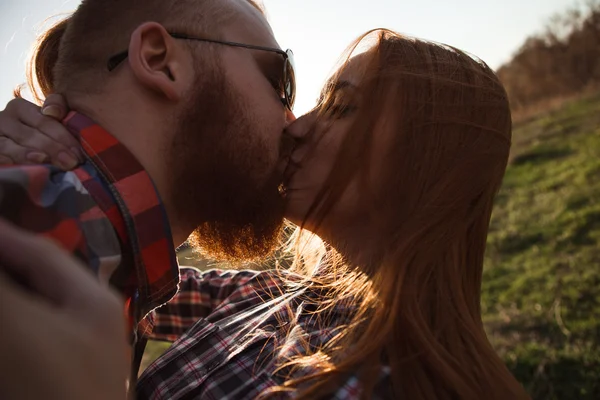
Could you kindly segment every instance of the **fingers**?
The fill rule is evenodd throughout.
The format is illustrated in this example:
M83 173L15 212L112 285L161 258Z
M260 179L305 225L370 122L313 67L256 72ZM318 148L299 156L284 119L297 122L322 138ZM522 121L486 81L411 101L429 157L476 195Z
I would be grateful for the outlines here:
M48 240L35 236L0 219L0 242L2 246L0 250L0 268L10 275L21 277L31 291L61 308L67 307L82 314L81 318L86 318L91 309L95 311L99 304L103 304L103 310L98 310L102 315L118 313L122 312L120 299L103 287L85 266L79 263L67 253Z
M59 149L64 151L73 153L74 149L78 149L80 145L76 138L59 122L66 116L64 101L51 103L46 108L46 116L41 112L39 107L22 99L21 102L14 105L17 113L18 119L24 124L39 131L44 134L49 138L56 142L54 148L48 150ZM57 95L49 96L51 102L54 99L62 99L62 96ZM53 116L49 116L48 113L61 117L57 121ZM36 142L32 141L30 143L35 146ZM19 143L26 145L22 140ZM77 156L76 152L73 156ZM60 109L60 111L55 110Z
M45 100L41 110L42 114L53 118L58 121L62 121L67 115L69 108L64 97L58 94L50 94Z
M43 153L48 155L48 159L44 162L51 162L58 167L67 170L72 169L79 163L83 161L79 148L79 143L60 122L42 114L39 107L22 99L14 99L9 103L4 111L0 112L0 137L4 137L5 147L7 138L22 148L18 148L9 145L9 150L2 150L1 155L10 158L15 163L36 163L40 157L34 153ZM29 151L23 151L23 147L29 149ZM30 152L35 154L28 158ZM6 151L17 151L14 154Z
M30 149L16 143L11 139L0 135L0 165L21 164L37 164L48 163L50 159L48 155L42 152Z
M13 164L48 163L52 163L58 167L67 170L73 169L80 161L63 145L55 141L37 129L32 128L17 120L10 119L3 122L0 126L0 152L3 156L11 159Z
M77 139L65 129L62 124L55 124L44 118L44 123L48 124L47 131L40 127L40 129L53 139L69 147L70 150L74 152L74 155L79 157L80 161L84 161L81 155L80 145ZM46 99L41 109L41 114L52 118L58 122L61 122L67 115L69 111L69 107L64 97L58 94L51 94Z

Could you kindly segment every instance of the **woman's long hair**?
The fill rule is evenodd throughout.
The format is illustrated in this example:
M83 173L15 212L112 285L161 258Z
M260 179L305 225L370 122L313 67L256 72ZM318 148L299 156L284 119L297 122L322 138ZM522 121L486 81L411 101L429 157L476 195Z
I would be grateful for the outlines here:
M376 43L362 56L369 59L355 101L358 105L353 125L343 143L332 171L312 209L311 218L322 221L355 176L360 177L370 213L383 238L370 265L348 265L333 251L320 260L319 274L311 279L321 285L323 314L334 302L351 301L356 312L344 330L326 345L286 362L284 366L291 371L285 384L269 393L300 388L299 399L313 399L328 395L348 375L359 372L364 398L370 397L385 367L391 371L392 397L422 400L466 399L525 399L530 397L512 375L489 343L481 318L480 295L485 246L494 199L501 185L507 164L511 142L511 117L506 92L493 71L483 62L456 48L403 36L392 31L380 29L366 33L350 47L346 63L331 80L332 86L348 66L351 56L365 40L375 37ZM295 267L309 278L315 269L315 257L305 257L308 247L297 241ZM373 154L373 143L383 121L394 133L385 138L388 150L383 154ZM384 160L383 172L375 185L369 185L375 158ZM293 378L295 369L308 365L317 372L299 378ZM329 97L326 93L318 110L328 110ZM323 120L332 117L321 112Z
M68 26L70 16L66 16L55 23L38 38L34 46L32 56L28 62L26 69L27 87L31 92L35 102L41 104L46 96L54 92L54 73L53 71L58 59L60 43L63 36ZM22 88L21 86L14 90L15 97L22 97Z
M351 266L345 264L341 255L330 249L323 258L323 247L312 238L313 247L298 239L293 269L304 273L308 281L320 286L323 314L339 300L351 303L355 312L337 336L319 349L307 349L307 353L281 363L281 368L291 371L285 384L263 393L267 395L300 388L299 398L313 399L328 395L347 375L358 372L365 398L369 398L379 378L382 367L389 367L394 398L417 400L472 399L524 399L528 397L490 345L481 320L480 295L484 252L494 198L501 184L507 163L511 140L511 117L505 90L491 69L482 62L455 48L403 36L387 30L375 30L359 38L349 51L350 56L363 41L376 35L376 44L366 53L369 62L359 88L360 102L355 122L343 145L311 218L322 219L339 198L354 176L366 177L374 159L371 151L378 121L385 120L396 132L388 141L387 154L378 155L386 164L377 191L365 190L385 240L381 241L376 262L369 265ZM57 58L61 38L68 23L68 17L47 31L39 41L28 72L29 84L39 102L53 90L53 68ZM315 373L295 379L293 371L308 365ZM329 99L326 95L320 108L326 109ZM299 231L297 237L306 237L306 233ZM318 278L313 275L318 263Z

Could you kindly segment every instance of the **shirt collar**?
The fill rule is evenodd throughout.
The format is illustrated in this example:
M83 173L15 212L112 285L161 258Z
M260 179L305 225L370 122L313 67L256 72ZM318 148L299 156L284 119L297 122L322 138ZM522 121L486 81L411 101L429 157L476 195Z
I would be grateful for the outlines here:
M101 175L116 200L118 208L124 219L135 263L139 294L144 314L169 300L175 294L179 280L179 271L170 226L165 209L153 182L142 166L129 150L113 136L89 118L76 112L71 112L63 122L69 131L79 139L88 160Z

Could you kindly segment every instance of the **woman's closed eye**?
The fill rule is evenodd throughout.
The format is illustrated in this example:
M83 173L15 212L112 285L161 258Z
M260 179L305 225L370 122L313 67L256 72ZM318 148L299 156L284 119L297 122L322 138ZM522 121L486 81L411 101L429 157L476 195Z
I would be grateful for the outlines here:
M320 105L321 110L327 117L340 119L348 116L352 113L357 109L354 99L352 99L352 96L344 95L340 93L336 93L328 99L320 101L321 107Z
M335 103L325 107L325 113L335 118L343 118L348 116L355 111L357 107L351 104L339 103Z
M349 89L355 87L347 82L338 82L334 87L329 94L323 93L320 98L318 103L323 114L331 118L341 119L350 115L357 109L357 100L353 90Z

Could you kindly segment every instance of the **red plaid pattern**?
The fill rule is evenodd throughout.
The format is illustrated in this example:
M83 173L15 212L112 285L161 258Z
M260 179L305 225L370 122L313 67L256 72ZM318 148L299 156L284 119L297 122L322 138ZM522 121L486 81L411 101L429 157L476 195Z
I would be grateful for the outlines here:
M134 270L129 282L133 283L138 291L136 314L137 321L153 309L169 300L176 293L178 280L178 267L169 224L167 217L153 182L142 166L124 145L98 125L81 114L71 113L65 121L67 127L74 135L78 136L90 162L104 178L108 189L117 201L112 206L115 210L110 215L117 215L116 207L127 229L118 228L119 236L126 236L132 251Z
M137 384L137 398L158 400L185 399L223 400L228 399L255 399L263 390L282 384L290 370L276 370L294 355L305 354L306 342L313 351L332 339L352 316L353 307L341 303L330 309L320 318L316 318L314 312L321 300L321 294L307 285L296 285L290 282L300 282L293 275L270 271L265 272L212 270L204 273L192 268L181 268L180 290L170 302L148 314L156 329L147 337L175 342L167 352L146 369ZM350 374L327 399L361 399L362 388L356 374ZM391 399L389 369L382 369L380 381L373 394L372 399ZM306 376L314 371L308 366L293 372L294 377ZM294 391L277 396L283 399L294 398Z
M178 268L169 225L165 212L151 179L131 153L109 133L88 118L78 113L72 113L63 121L68 130L79 139L86 154L87 161L74 171L65 172L48 165L0 167L0 215L25 229L53 239L85 263L104 282L110 283L123 294L129 307L132 329L151 310L169 300L176 292L178 281Z

